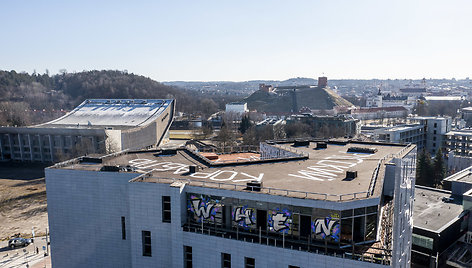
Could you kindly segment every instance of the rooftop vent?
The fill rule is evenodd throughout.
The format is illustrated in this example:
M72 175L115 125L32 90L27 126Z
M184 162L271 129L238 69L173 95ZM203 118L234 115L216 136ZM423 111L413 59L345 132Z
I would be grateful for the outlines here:
M327 143L325 142L317 142L316 150L317 148L317 150L320 149L326 149L327 147Z
M357 171L346 171L346 180L352 180L356 178L358 174L357 175Z
M100 170L100 171L109 172L119 172L121 170L120 166L103 166Z
M192 174L197 172L198 168L198 166L197 166L191 165L193 166L189 166L189 174Z
M260 192L262 187L262 182L258 181L252 181L247 183L247 188L246 186L245 190L252 191Z
M177 150L175 149L164 149L166 150L162 150L160 154L161 155L175 155L177 154Z
M299 141L295 141L293 145L294 147L309 146L310 142L311 141L305 140L301 140Z
M356 147L351 147L349 148L348 148L347 152L356 153L367 153L372 154L377 152L377 150L376 148L372 148Z

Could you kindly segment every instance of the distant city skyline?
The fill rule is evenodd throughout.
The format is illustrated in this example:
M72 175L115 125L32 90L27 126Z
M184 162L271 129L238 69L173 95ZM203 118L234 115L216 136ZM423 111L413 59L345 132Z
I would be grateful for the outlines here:
M296 77L316 78L323 75L333 79L394 79L451 78L462 79L472 76L470 70L472 39L468 31L472 24L472 2L464 0L396 1L363 0L357 1L239 1L235 2L217 1L86 1L75 2L51 0L47 1L0 1L0 22L2 26L2 41L0 45L0 69L44 73L47 68L52 75L63 69L72 72L107 69L124 70L160 81L224 81L283 80Z

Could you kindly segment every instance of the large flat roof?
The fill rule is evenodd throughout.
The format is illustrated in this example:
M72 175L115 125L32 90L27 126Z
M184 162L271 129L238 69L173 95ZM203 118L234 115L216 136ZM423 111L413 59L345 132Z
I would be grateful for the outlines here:
M413 221L414 227L428 230L434 232L439 233L444 229L457 220L463 211L461 201L457 200L446 202L442 200L451 197L451 192L447 191L439 190L432 188L415 186L415 196L413 214Z
M60 118L34 127L47 128L99 128L108 127L125 128L143 126L152 121L166 110L173 100L169 99L88 99L83 102L77 107L69 113Z
M223 155L204 153L209 158L219 157L209 161L200 153L187 149L174 150L171 154L167 152L149 151L129 152L103 158L101 164L95 164L75 162L56 165L56 168L91 170L99 171L103 166L131 166L134 172L142 173L150 172L140 180L150 182L171 183L176 180L198 186L222 188L233 190L243 190L249 181L261 181L263 185L263 192L273 194L316 199L324 199L337 201L379 196L383 185L383 164L389 161L393 155L400 154L413 149L414 145L392 145L373 143L349 142L337 144L328 142L326 149L316 149L317 143L312 141L308 146L293 147L293 143L269 145L265 147L275 158L250 147L246 154L239 148L239 154L227 154ZM376 153L357 153L347 152L351 148L374 148ZM357 171L357 177L353 179L346 179L346 171ZM189 166L198 166L196 173L189 173ZM286 152L285 156L276 157L281 153ZM382 158L381 168L377 169Z

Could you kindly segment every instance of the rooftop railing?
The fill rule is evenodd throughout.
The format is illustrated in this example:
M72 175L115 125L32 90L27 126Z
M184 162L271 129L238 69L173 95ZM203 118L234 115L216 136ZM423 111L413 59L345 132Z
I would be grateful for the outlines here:
M369 197L369 192L367 191L358 192L343 194L332 194L322 193L303 191L282 189L270 187L260 187L260 191L255 191L246 185L242 184L235 184L223 182L208 181L202 180L178 178L169 178L152 176L152 171L134 178L131 182L148 181L159 183L165 183L169 184L176 183L183 183L191 186L215 188L224 190L243 191L248 191L252 193L258 193L276 195L299 198L332 201L346 201L360 199Z

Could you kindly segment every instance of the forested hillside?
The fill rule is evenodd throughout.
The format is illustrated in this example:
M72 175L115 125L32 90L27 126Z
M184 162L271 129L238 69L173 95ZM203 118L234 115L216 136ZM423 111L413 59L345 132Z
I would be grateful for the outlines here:
M175 98L177 102L177 111L200 114L206 116L216 111L220 107L224 107L224 102L229 101L223 96L218 96L208 99L196 92L164 85L149 78L142 76L120 71L91 71L76 73L68 73L64 72L58 75L18 73L14 71L0 71L0 125L25 125L42 122L56 118L88 98Z

